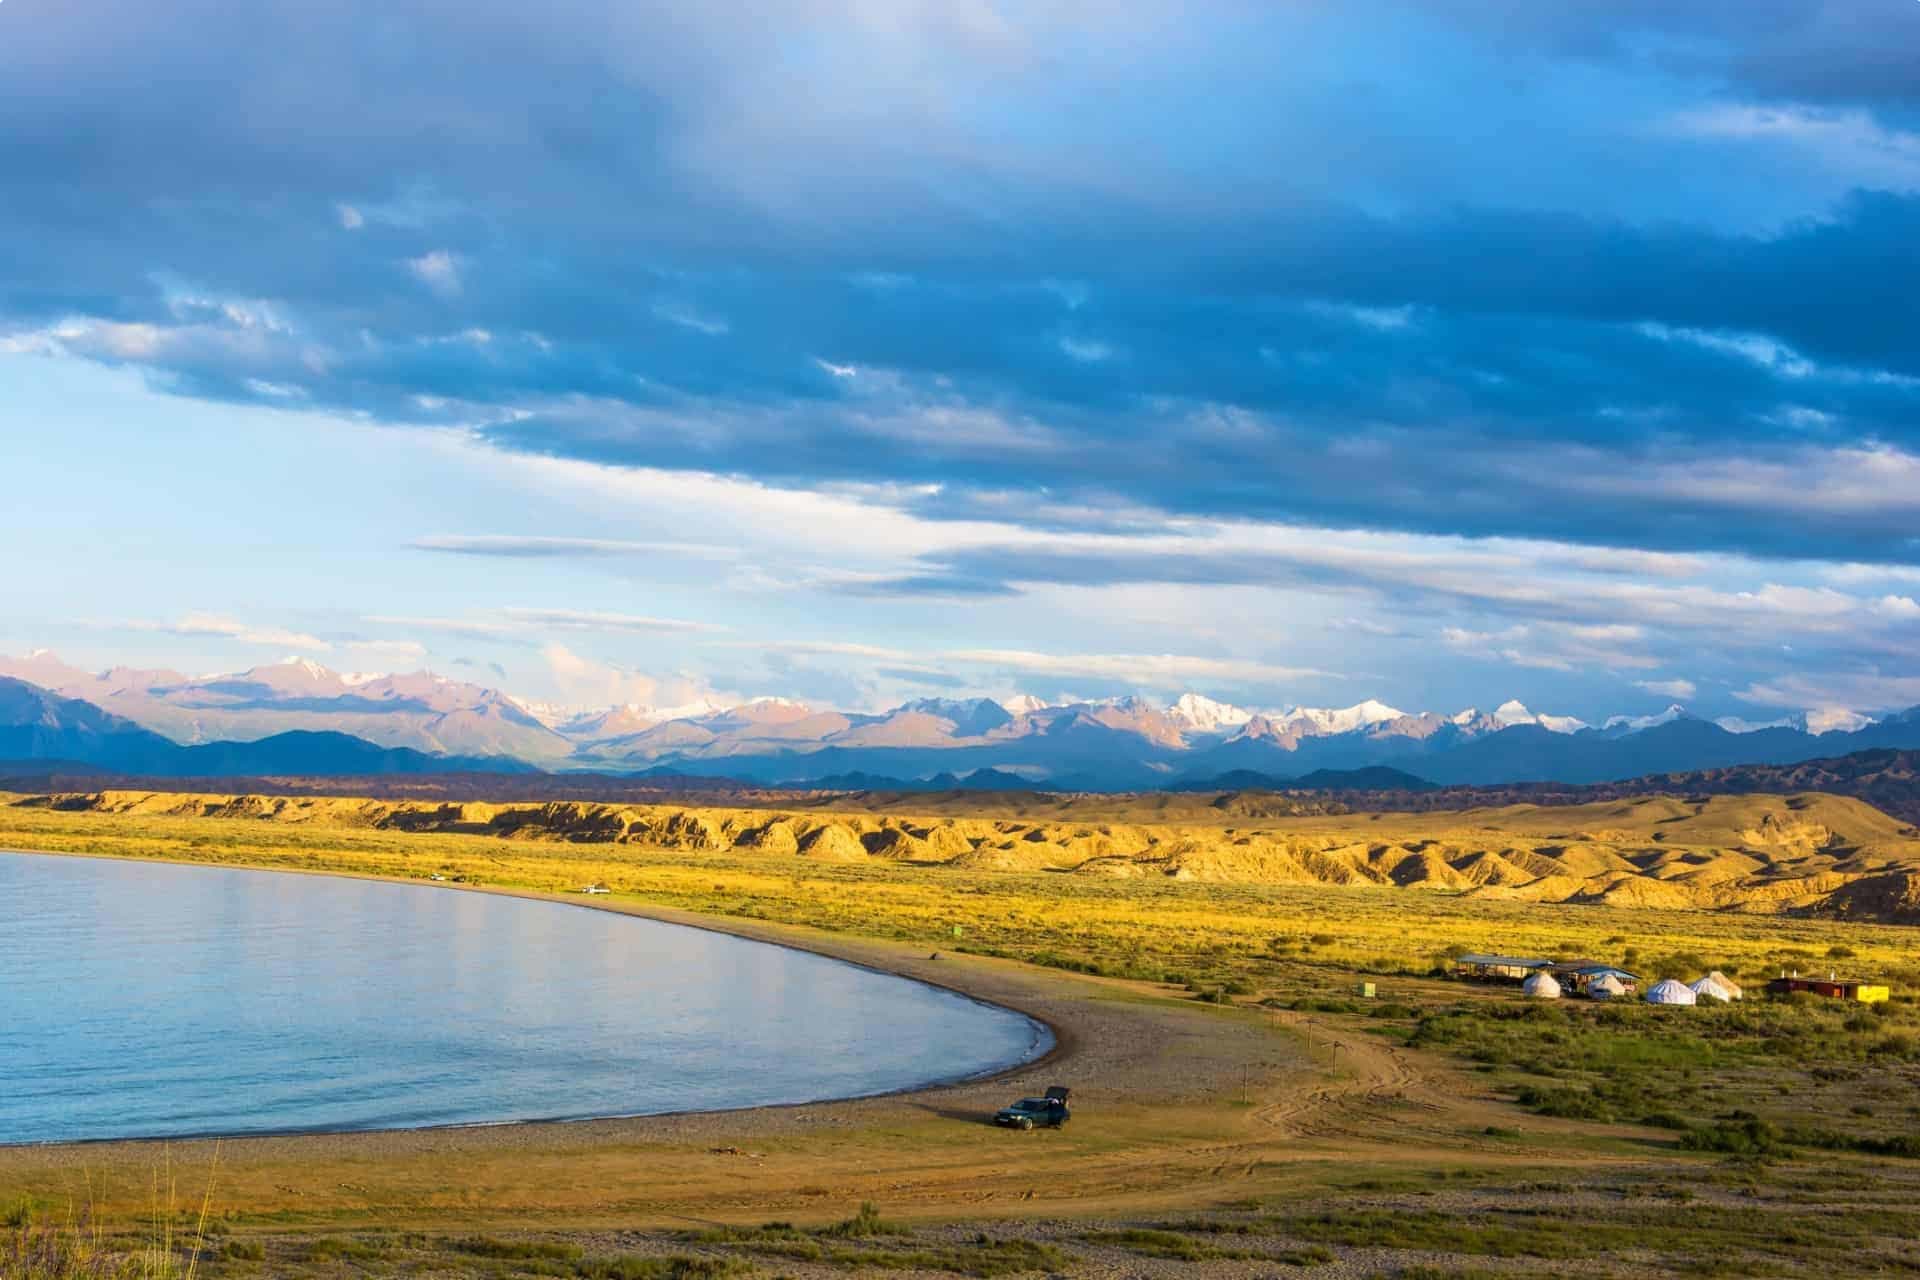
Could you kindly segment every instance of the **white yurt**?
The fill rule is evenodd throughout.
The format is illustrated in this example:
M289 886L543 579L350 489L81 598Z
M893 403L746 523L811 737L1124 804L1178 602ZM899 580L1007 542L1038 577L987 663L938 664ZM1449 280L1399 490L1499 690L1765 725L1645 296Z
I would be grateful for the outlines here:
M1646 999L1649 1004L1691 1006L1697 1004L1697 998L1693 990L1676 979L1668 978L1655 983L1647 992Z
M1723 1003L1728 1003L1734 998L1732 992L1711 973L1688 985L1696 998L1710 999Z
M1726 991L1730 999L1737 1001L1743 999L1743 990L1736 982L1717 969L1708 973L1705 980L1711 980L1716 983Z
M1562 995L1562 988L1553 976L1546 972L1538 972L1524 981L1522 989L1525 996L1536 999L1559 999Z
M1609 1000L1626 994L1626 986L1611 973L1603 974L1589 983L1586 989L1588 997L1595 1000Z

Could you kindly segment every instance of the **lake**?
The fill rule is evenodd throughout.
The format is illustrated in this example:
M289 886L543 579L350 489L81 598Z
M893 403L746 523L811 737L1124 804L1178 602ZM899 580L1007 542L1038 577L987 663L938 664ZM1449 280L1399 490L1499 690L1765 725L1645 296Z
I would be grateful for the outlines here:
M976 1075L1036 1057L1052 1044L1048 1031L1028 1017L935 988L804 952L577 906L432 887L236 869L0 853L0 1143L448 1125L723 1109L858 1096Z

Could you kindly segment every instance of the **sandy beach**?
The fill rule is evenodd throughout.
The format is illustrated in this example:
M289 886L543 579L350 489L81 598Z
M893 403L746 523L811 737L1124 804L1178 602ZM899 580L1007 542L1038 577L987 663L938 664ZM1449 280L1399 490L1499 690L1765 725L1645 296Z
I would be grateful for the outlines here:
M449 888L445 891L500 893L698 927L808 951L942 987L1025 1013L1051 1030L1054 1046L1040 1058L984 1078L868 1098L751 1109L567 1122L214 1139L57 1144L0 1148L0 1188L58 1195L92 1179L94 1203L110 1212L124 1194L137 1196L160 1163L190 1186L218 1156L217 1199L249 1213L416 1221L456 1210L464 1219L618 1215L634 1225L834 1213L863 1198L881 1199L895 1212L937 1214L1087 1197L1093 1188L1156 1185L1157 1126L1169 1137L1229 1140L1276 1085L1313 1074L1303 1041L1265 1012L1201 1006L1169 988L1050 971L1010 962L758 922L706 917L637 903L510 890ZM1014 1135L985 1123L994 1108L1058 1082L1074 1088L1075 1120L1067 1131Z

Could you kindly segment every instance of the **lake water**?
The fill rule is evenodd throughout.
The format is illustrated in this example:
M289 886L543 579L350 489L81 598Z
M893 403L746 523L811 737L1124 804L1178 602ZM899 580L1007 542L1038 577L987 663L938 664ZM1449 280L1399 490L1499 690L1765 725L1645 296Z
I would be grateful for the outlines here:
M920 984L813 955L705 931L559 904L429 887L254 871L0 853L0 1143L331 1129L361 1129L641 1114L810 1101L875 1093L978 1074L1037 1056L1052 1043L1044 1028L1026 1017Z

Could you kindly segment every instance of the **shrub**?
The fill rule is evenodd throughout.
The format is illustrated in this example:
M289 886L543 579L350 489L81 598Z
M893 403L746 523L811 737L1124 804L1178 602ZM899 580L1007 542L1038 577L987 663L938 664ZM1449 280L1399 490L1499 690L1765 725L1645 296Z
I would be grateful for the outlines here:
M579 1246L563 1243L539 1241L508 1241L486 1236L475 1236L446 1240L443 1244L446 1249L474 1256L508 1260L527 1259L575 1260L582 1256L583 1251Z
M1685 1149L1749 1156L1778 1155L1788 1150L1780 1131L1768 1121L1748 1112L1734 1112L1725 1120L1706 1127L1692 1129L1681 1136L1680 1145Z
M746 1273L752 1268L740 1260L724 1257L697 1257L677 1255L668 1257L647 1257L625 1255L611 1259L579 1264L572 1272L584 1280L717 1280Z
M883 1219L874 1202L862 1202L855 1216L821 1230L819 1234L824 1237L848 1239L903 1234L901 1228Z

